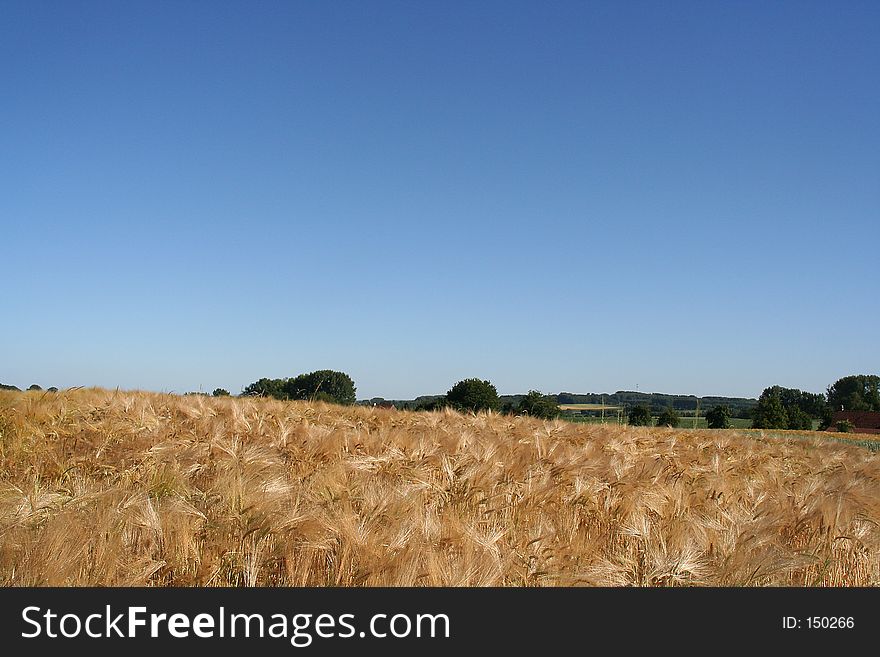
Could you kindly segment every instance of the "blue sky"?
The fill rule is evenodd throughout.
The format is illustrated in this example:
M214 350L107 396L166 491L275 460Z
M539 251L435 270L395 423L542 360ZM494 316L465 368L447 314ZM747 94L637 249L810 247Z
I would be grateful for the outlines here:
M620 390L754 396L773 383L819 392L842 375L880 371L877 292L880 202L880 4L873 2L540 2L27 2L0 3L0 229L4 277L0 334L0 381L20 385L90 385L172 391L239 389L251 381L326 368L345 370L356 380L359 397L406 398L445 391L463 377L492 379L501 393Z

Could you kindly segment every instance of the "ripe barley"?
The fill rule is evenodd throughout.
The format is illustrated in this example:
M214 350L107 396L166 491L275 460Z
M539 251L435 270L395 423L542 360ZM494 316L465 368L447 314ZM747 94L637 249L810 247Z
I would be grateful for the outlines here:
M870 586L880 584L880 459L871 449L835 442L786 439L734 431L702 431L581 425L494 414L464 415L448 410L426 413L257 399L213 398L85 389L46 395L0 391L0 585L272 586L277 585L407 586L714 585Z

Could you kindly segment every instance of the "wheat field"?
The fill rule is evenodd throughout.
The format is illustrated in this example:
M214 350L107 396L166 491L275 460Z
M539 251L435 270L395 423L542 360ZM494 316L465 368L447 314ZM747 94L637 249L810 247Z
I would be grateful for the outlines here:
M797 441L731 432L587 425L490 414L464 415L450 411L414 412L259 399L215 398L87 389L50 393L0 392L0 584L5 586L84 585L117 586L590 586L872 586L880 582L880 456L861 447L818 440Z

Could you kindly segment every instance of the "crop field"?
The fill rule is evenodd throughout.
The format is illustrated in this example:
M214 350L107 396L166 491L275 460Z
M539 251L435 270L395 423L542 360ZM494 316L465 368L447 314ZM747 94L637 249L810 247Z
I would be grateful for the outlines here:
M710 431L592 425L490 414L466 415L450 411L422 412L246 398L214 398L91 389L53 393L0 392L0 585L304 586L590 586L872 586L880 584L880 458L866 443L802 432L792 437L740 430Z

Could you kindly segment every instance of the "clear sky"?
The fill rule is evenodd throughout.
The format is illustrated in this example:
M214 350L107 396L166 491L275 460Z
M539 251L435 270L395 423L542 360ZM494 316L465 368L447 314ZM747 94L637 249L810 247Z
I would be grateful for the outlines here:
M870 2L156 2L4 2L0 4L0 244L4 276L0 304L0 381L22 387L92 385L184 392L224 387L237 394L249 381L327 368L349 372L361 398L443 393L462 377L489 378L501 392L611 392L621 389L688 394L754 396L773 383L818 392L842 375L880 371L880 301L880 3Z

